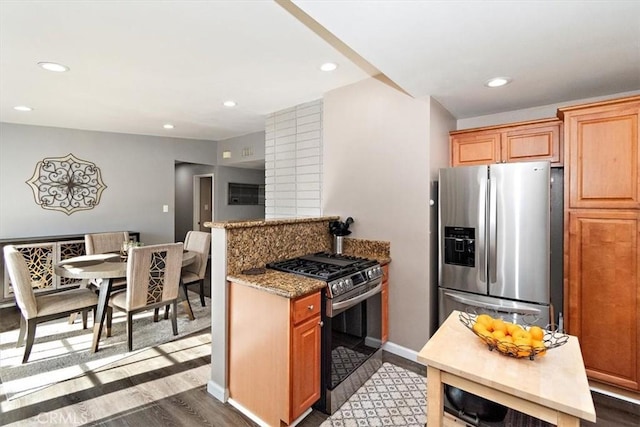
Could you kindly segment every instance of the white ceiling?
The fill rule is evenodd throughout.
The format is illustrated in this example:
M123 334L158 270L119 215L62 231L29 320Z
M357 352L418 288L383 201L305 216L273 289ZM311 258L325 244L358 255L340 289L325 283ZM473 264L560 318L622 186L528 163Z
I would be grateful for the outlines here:
M355 58L334 43L329 44L274 1L194 1L16 1L0 0L0 121L8 122L127 133L219 140L263 130L264 115L321 97L327 91L362 80L379 70L410 95L419 98L432 96L459 119L640 89L640 1L434 1L298 1L294 3L371 65L366 71L346 58ZM56 61L72 68L68 73L48 73L35 65L40 61ZM482 85L489 77L512 76L513 84L491 90ZM326 60L340 63L339 69L328 74L317 69ZM35 110L24 114L13 110L15 105L29 105ZM234 110L221 106L229 98L239 103ZM171 131L161 128L168 121L176 126Z

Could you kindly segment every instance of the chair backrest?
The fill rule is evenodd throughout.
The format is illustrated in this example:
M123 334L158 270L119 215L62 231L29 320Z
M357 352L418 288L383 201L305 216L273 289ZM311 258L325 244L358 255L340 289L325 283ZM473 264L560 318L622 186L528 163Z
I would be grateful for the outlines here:
M85 234L85 251L87 255L102 254L112 252L119 252L124 241L129 241L129 234L126 230L122 232L115 232L99 233Z
M35 296L31 282L31 278L27 264L22 254L12 245L8 245L4 247L4 256L6 268L7 269L17 304L21 311L25 319L30 319L36 317L38 309Z
M126 309L130 310L177 298L182 264L183 243L177 243L153 245L132 248L129 252L127 263L127 286Z
M184 249L190 251L197 252L199 255L193 263L185 267L185 270L192 272L197 275L200 279L204 278L206 271L209 253L211 248L211 232L193 231L188 231L186 237L184 244Z

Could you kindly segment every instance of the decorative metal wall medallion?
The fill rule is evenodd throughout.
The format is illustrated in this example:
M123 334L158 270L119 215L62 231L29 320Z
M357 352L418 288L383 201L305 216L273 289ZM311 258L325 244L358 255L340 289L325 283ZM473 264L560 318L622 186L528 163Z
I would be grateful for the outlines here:
M76 211L93 209L99 203L102 192L107 186L103 183L100 170L94 163L77 158L71 153L64 157L53 158L46 158L37 163L33 176L26 182L33 190L35 202L45 209L61 211L69 215Z

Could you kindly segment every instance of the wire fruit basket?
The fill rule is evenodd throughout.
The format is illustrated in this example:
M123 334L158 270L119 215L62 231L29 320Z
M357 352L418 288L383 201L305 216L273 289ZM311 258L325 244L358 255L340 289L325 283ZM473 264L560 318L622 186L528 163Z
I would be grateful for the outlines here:
M516 358L528 358L532 360L545 355L547 351L565 344L568 340L569 336L558 331L545 329L535 326L522 326L514 323L506 322L499 318L494 318L486 314L478 314L466 312L462 312L458 315L460 321L486 344L491 352L495 349L502 354ZM492 326L495 323L495 329L488 324L490 318Z

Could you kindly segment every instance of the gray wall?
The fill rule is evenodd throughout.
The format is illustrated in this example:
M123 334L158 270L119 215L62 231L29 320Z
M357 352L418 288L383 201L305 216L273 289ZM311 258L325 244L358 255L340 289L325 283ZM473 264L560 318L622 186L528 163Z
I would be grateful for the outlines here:
M251 162L264 163L265 155L265 132L261 131L224 140L218 141L217 165L235 167L239 163ZM224 151L230 151L231 157L226 159L222 156Z
M265 181L265 170L246 169L235 167L218 166L215 168L214 185L214 221L257 219L265 219L265 205L228 205L228 186L229 182L238 183L259 184L264 185Z
M207 141L157 137L0 123L0 238L70 234L80 234L88 232L123 230L139 231L143 242L150 244L174 241L175 187L175 160L197 163L215 163L217 145L216 141ZM37 162L47 157L62 157L72 152L76 157L93 162L101 169L103 180L107 187L102 194L100 202L94 209L76 212L70 215L58 211L46 210L36 204L30 187L25 183L32 175ZM162 213L163 205L169 205L169 213Z

